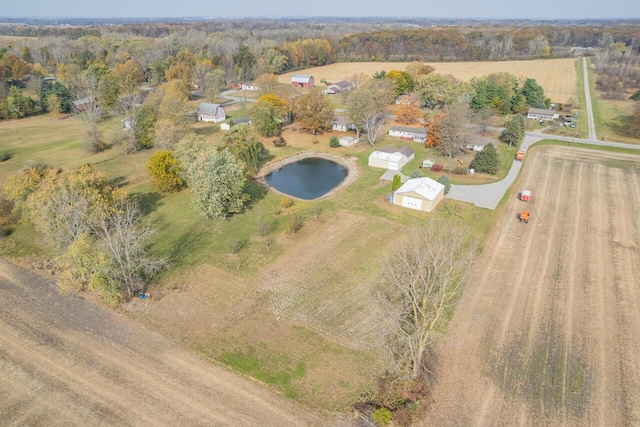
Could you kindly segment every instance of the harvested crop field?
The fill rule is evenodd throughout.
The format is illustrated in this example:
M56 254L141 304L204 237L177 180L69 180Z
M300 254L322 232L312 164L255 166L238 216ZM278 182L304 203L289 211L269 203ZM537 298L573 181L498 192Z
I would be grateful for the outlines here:
M442 74L451 74L460 80L469 81L473 78L497 72L508 72L523 80L527 78L534 78L544 88L546 96L552 99L552 101L565 103L577 96L576 87L577 78L575 65L576 59L569 58L541 60L468 62L446 62L440 63L432 62L428 63L434 67L436 72ZM288 84L294 74L309 74L314 76L316 83L323 79L331 82L348 79L356 73L371 75L381 70L389 71L394 69L403 71L408 63L396 62L354 62L352 63L337 63L326 66L316 67L280 75L279 82Z
M529 203L518 201L514 194L486 247L470 284L453 320L451 331L444 345L433 403L425 423L429 425L638 425L640 421L640 291L639 287L640 207L640 160L637 156L555 146L532 149L516 190L530 189L534 193ZM531 210L531 221L527 224L517 222L516 215L521 210Z

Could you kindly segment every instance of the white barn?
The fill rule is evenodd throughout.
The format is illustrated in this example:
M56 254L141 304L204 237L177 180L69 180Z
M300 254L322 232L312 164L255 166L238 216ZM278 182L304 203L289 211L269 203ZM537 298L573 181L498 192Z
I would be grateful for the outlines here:
M226 118L226 114L223 106L218 104L205 103L201 103L198 107L197 114L198 121L211 122L218 123L224 121Z
M406 208L428 212L432 212L440 201L444 199L444 185L428 177L408 179L403 185L394 192L392 202L395 205L401 206Z

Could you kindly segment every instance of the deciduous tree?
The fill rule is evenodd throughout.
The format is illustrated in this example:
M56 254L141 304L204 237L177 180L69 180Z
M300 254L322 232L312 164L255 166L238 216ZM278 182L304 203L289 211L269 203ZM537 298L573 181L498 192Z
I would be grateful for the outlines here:
M180 176L178 162L171 150L160 150L152 155L148 162L146 167L153 184L159 188L162 192L169 192L179 190L184 184Z
M454 103L447 108L446 113L436 118L433 122L433 131L428 133L432 135L431 144L448 157L452 157L456 151L465 145L469 137L469 131L467 124L470 118L470 112L467 104L463 103Z
M333 106L328 97L323 95L319 90L311 90L296 101L294 105L294 109L295 119L299 124L301 128L310 132L314 135L325 130L331 130L332 122L335 116Z
M427 371L428 363L425 357L445 332L452 312L461 296L461 292L471 268L478 244L470 237L469 231L451 220L441 219L432 219L421 226L413 227L399 242L394 250L387 256L382 268L382 277L383 281L381 301L386 313L385 322L389 329L388 342L391 363L396 375L401 378L419 379Z

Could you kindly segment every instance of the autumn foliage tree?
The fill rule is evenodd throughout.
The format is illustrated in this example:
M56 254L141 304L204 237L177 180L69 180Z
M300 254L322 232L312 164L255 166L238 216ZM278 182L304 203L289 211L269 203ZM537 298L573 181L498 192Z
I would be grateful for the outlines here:
M323 95L319 90L311 90L296 101L294 107L295 120L299 124L301 128L308 131L314 135L320 132L331 129L334 116L334 109L332 104L328 97Z
M418 99L411 99L409 102L400 104L400 105L396 111L396 117L399 122L407 125L411 124L417 120L421 117L421 112Z
M164 192L169 192L178 190L184 185L179 173L180 172L178 162L171 150L160 150L151 156L146 167L148 173L154 185Z

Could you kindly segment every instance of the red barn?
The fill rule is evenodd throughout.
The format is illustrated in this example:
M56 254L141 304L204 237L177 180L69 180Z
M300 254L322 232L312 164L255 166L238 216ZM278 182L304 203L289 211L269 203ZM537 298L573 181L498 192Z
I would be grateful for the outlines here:
M314 87L314 80L313 76L307 75L294 75L291 80L292 87L300 87L310 89Z

